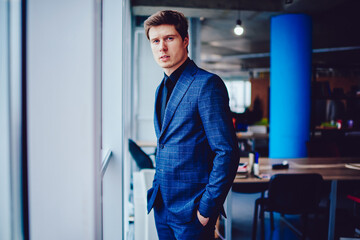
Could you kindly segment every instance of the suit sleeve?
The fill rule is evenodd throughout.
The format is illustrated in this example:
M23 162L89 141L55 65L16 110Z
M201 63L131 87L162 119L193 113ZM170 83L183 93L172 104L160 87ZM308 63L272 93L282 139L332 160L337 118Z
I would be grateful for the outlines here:
M203 84L199 92L198 105L200 117L210 146L215 155L213 162L213 167L210 173L208 185L206 185L206 189L200 201L198 210L204 217L208 217L217 211L223 204L235 177L237 168L239 161L239 149L229 107L229 100L227 91L224 83L218 76L214 75Z

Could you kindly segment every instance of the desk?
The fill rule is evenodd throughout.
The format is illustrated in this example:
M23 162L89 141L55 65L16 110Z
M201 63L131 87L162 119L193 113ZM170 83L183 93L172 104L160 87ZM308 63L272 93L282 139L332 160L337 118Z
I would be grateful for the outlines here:
M282 173L319 173L323 178L325 180L331 181L330 203L329 216L328 239L333 240L334 239L335 217L337 190L337 180L360 180L360 170L356 170L345 167L345 163L360 163L360 158L338 158L309 158L287 159L276 159L260 158L259 161L261 174L268 174L270 177L275 174ZM230 190L225 205L228 217L225 222L225 234L227 240L231 239L231 226L232 224L231 207L232 194ZM234 183L249 183L268 182L270 179L260 179L252 177L249 177L244 179L240 178L235 178ZM272 164L279 163L285 160L289 161L289 169L277 170L272 170ZM246 162L249 160L243 157L240 162Z

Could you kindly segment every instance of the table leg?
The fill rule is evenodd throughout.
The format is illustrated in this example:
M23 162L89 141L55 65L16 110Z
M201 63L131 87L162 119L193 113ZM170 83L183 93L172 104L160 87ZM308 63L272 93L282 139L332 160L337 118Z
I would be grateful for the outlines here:
M336 211L337 193L337 180L332 180L331 185L330 200L329 217L328 236L328 240L334 240L335 236L334 237L335 227L335 219Z
M224 222L225 226L225 239L230 240L232 239L231 228L232 230L232 189L230 189L230 190L225 201L225 205L227 218L226 218Z

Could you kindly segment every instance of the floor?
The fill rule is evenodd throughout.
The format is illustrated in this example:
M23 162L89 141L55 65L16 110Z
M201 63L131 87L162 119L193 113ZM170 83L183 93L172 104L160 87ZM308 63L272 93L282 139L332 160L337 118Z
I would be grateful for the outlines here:
M253 217L254 205L255 200L260 197L260 194L244 194L233 192L232 213L233 218L232 235L232 240L244 240L251 239ZM264 237L262 237L260 226L258 221L258 226L257 239L271 240L286 239L284 240L302 239L296 234L283 222L278 214L274 214L275 220L275 231L270 231L270 220L269 215L265 212L265 230ZM342 207L344 205L343 209L338 209L336 217L336 230L335 234L337 240L340 237L354 237L354 220L349 211L349 203L344 199L338 198L338 204ZM315 221L314 216L310 216L308 226L308 239L320 240L327 239L327 221L328 223L325 208L322 215L321 213ZM300 216L289 215L285 218L300 230L301 228ZM224 232L223 225L221 222L220 231L222 233Z

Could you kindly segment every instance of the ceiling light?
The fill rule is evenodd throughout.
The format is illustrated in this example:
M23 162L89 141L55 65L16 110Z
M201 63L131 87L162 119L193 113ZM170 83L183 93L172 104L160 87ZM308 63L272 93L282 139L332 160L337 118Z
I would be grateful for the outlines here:
M234 33L239 36L243 34L244 30L244 29L241 25L241 21L239 18L236 23L236 25L234 29Z

